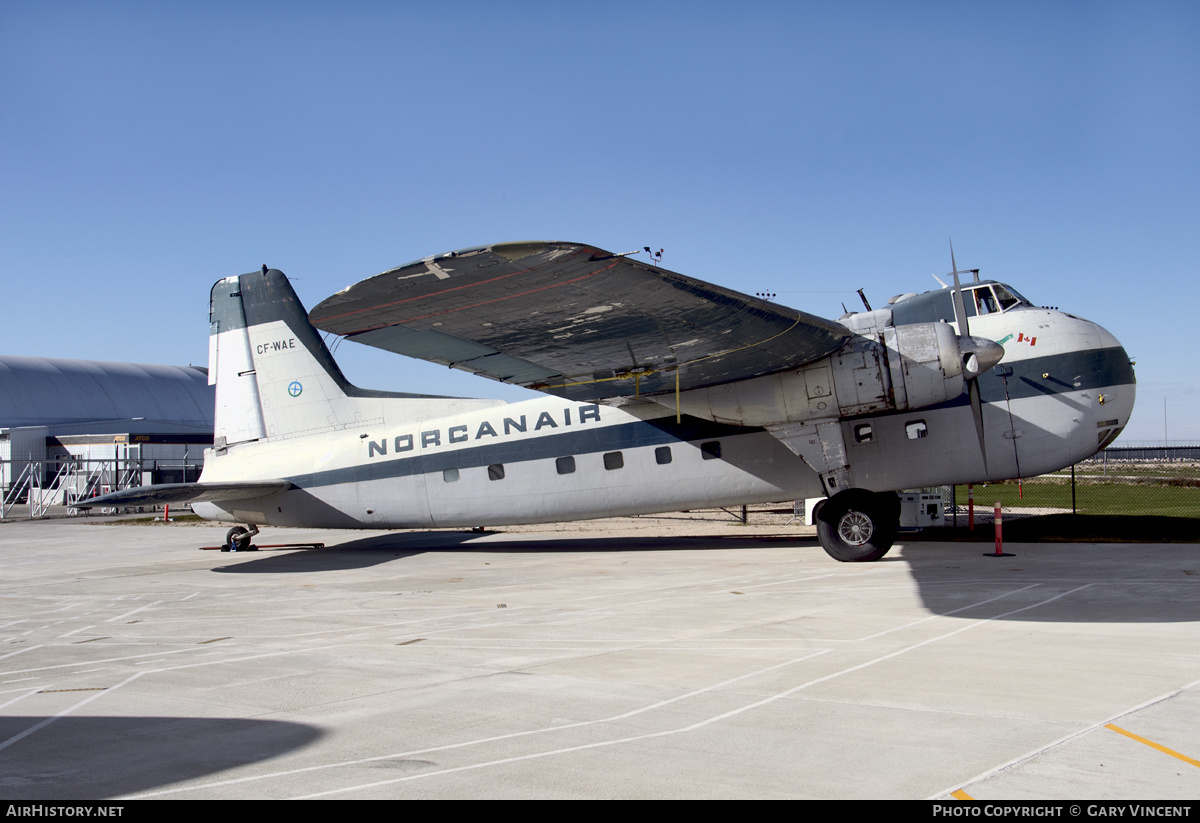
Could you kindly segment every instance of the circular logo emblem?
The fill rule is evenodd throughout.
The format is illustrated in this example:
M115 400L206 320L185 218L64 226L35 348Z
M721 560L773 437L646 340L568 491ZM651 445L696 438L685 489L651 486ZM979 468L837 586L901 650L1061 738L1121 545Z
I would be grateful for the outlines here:
M298 397L303 391L301 383L297 381L292 381L288 387L288 393L293 397Z

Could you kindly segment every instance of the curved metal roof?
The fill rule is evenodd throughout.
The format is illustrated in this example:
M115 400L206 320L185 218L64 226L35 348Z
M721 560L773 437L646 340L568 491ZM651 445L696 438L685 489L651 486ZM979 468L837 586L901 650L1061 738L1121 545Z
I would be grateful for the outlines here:
M208 385L207 371L197 367L189 367L15 356L0 356L0 428L77 423L140 418L157 421L213 427L214 389Z

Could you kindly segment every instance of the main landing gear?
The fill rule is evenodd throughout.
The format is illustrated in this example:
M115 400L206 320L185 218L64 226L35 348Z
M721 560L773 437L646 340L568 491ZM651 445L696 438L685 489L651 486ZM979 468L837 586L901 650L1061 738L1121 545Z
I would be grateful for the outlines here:
M835 559L844 562L866 562L878 560L888 552L894 542L899 526L900 502L896 493L875 493L862 489L846 489L820 504L813 513L819 541L826 552Z
M221 549L222 552L238 552L254 551L258 549L250 544L253 536L259 533L258 527L252 524L247 527L237 526L229 530L224 544Z

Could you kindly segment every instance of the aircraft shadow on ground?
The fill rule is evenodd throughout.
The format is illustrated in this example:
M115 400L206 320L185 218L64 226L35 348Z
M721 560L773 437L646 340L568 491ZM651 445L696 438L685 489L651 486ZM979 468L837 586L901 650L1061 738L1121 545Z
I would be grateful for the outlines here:
M368 568L430 551L476 551L501 554L667 551L694 551L773 547L781 545L817 545L815 539L795 538L784 535L777 537L707 536L701 537L596 537L592 538L531 536L527 539L511 537L503 541L487 540L498 533L444 532L398 532L355 539L322 548L252 553L250 560L241 554L234 555L240 562L214 567L213 572L236 574L280 574Z
M115 798L147 792L166 785L208 777L230 769L278 757L316 742L324 733L317 728L300 723L266 720L189 717L63 717L0 752L0 796L10 799L61 800ZM0 740L7 740L43 722L45 717L0 716Z
M831 570L848 572L896 563L907 563L924 605L931 613L964 618L1046 622L1109 623L1200 622L1200 597L1193 596L1192 587L1200 585L1200 545L1178 544L1022 544L1015 557L988 558L989 543L903 543L903 535L896 548L876 564L842 565L828 559ZM787 546L826 559L815 538L794 536L562 537L542 535L508 536L504 540L487 539L497 533L444 532L398 532L353 539L320 549L264 552L212 570L232 574L290 574L367 568L387 564L427 552L475 551L500 554L557 553L567 558L573 553L690 551L776 549ZM1077 592L1033 608L1022 608L1078 587ZM990 604L972 609L963 607L999 596Z
M1200 622L1200 599L1196 596L1200 581L1200 544L1007 543L1003 548L1013 556L994 557L994 543L912 543L898 545L882 562L907 562L926 608L936 614L973 619L997 619L1015 621L1122 624ZM976 608L963 608L998 595L1004 596ZM1042 602L1068 592L1053 602Z

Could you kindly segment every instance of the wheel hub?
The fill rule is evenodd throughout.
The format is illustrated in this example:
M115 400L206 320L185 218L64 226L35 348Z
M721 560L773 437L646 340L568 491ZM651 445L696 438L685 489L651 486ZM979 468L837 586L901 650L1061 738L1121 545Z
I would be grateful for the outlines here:
M841 540L852 546L862 546L870 540L874 531L873 523L867 515L857 511L850 511L845 514L838 523L838 534Z

